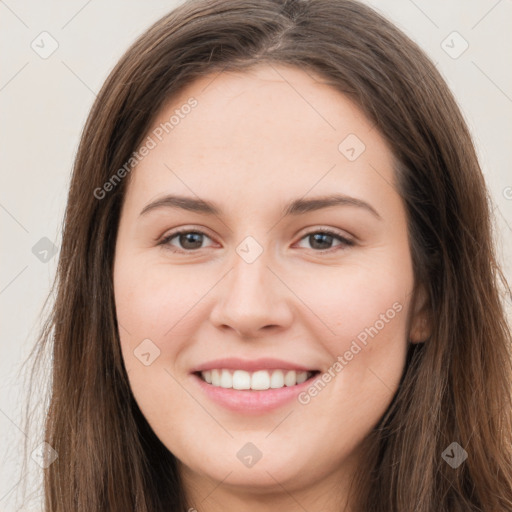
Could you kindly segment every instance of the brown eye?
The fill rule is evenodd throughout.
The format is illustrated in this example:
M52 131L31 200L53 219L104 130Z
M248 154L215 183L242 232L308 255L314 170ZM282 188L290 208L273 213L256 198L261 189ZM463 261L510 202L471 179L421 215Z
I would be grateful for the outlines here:
M341 249L350 246L354 245L354 242L346 238L335 232L327 230L322 230L320 231L310 232L304 236L301 240L307 240L311 248L316 250L318 252L336 250L337 247ZM336 246L333 247L333 242L339 242Z
M209 238L206 234L199 231L184 230L172 233L163 239L160 244L178 252L189 252L203 248L202 246L205 237L209 239ZM175 243L171 243L175 238L177 240L178 248Z

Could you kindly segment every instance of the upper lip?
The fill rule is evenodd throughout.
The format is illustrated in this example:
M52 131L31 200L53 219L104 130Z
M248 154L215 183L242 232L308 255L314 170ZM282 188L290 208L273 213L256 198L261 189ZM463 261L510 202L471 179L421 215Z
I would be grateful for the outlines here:
M238 369L248 371L279 369L305 371L315 371L314 369L300 364L272 358L264 358L247 360L236 358L222 358L203 363L195 367L191 371L192 373L216 369Z

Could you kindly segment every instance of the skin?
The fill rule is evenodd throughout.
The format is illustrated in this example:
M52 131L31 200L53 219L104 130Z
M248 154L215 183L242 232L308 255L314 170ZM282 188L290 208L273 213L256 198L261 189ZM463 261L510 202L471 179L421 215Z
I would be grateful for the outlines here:
M116 246L114 286L122 352L132 391L143 414L164 445L177 456L191 506L202 512L242 509L248 511L351 510L348 486L358 460L362 441L383 415L398 387L409 342L419 342L426 336L421 310L412 303L414 281L404 205L396 190L391 153L382 135L347 97L301 69L263 64L242 73L224 72L199 79L163 107L152 129L164 122L192 96L199 102L133 170L123 205ZM400 309L306 406L294 400L277 410L258 415L244 415L219 406L203 394L189 373L194 366L226 355L246 359L273 357L327 371L365 328L372 326L394 305ZM288 217L282 216L283 205L294 199L324 196L335 192L367 202L380 216L360 206L339 205ZM222 213L216 216L163 206L139 215L150 202L171 193L215 202ZM355 134L367 148L352 162L337 148L348 134ZM264 251L249 265L235 250L247 236L252 236ZM133 353L144 338L152 341L161 354L147 367ZM262 459L248 469L235 455L249 441L263 453ZM176 236L164 246L158 243L179 227L206 233L195 245ZM318 245L309 235L329 228L354 243L350 246L334 238Z

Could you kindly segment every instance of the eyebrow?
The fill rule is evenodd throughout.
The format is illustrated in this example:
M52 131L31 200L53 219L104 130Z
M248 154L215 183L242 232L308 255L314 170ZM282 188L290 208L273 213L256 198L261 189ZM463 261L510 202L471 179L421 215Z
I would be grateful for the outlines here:
M369 203L353 197L337 194L319 197L307 199L301 198L292 201L285 206L282 212L282 216L293 216L300 215L305 213L335 206L352 206L361 208L367 211L380 220L383 218L378 213ZM221 209L212 202L197 198L177 195L166 195L150 203L143 208L139 216L141 216L153 210L163 208L175 208L190 211L201 214L221 216Z

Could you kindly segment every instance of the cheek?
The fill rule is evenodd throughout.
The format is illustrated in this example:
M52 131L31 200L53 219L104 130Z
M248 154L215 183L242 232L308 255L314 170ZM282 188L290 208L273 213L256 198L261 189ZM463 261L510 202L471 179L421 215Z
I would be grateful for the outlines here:
M322 333L317 339L331 358L317 380L317 386L311 386L302 397L302 404L314 404L311 408L329 410L335 418L338 410L350 410L352 419L356 424L368 426L376 422L383 413L397 389L404 368L407 349L407 340L409 297L413 282L412 268L404 258L398 267L392 259L386 264L384 258L370 264L363 261L349 267L340 268L338 272L330 271L329 279L322 279L321 273L301 280L299 285L295 290L313 310L312 322L318 325L323 324ZM332 425L339 426L335 420Z
M406 335L407 313L410 291L413 284L412 268L404 262L399 267L379 261L363 262L344 267L321 269L310 275L304 274L297 279L293 290L308 306L316 320L316 325L325 325L324 336L317 338L327 346L333 358L350 349L352 341L356 340L370 351L377 350L376 343L371 344L372 340L393 340L404 340Z
M201 271L189 266L172 265L134 257L122 257L116 263L114 273L114 292L122 355L132 391L143 413L149 418L160 418L169 415L176 416L176 410L185 411L190 407L190 400L173 376L180 378L183 372L181 354L190 347L198 328L205 319L204 312L205 296L218 280L218 276L206 268Z
M174 377L178 375L175 363L183 349L190 345L193 326L199 322L197 315L200 308L193 308L207 292L208 276L203 276L179 266L172 266L132 257L126 257L116 261L114 273L114 286L116 310L119 327L121 350L131 389L139 408L155 430L167 442L169 437L178 436L180 447L187 440L174 432L168 418L186 418L194 408L194 403Z
M116 309L120 324L126 328L125 333L133 333L123 338L131 343L141 342L140 337L154 339L155 343L161 344L166 337L173 336L182 332L194 307L216 281L203 273L189 271L185 266L177 266L171 267L164 264L153 264L149 262L128 261L117 265L114 278Z

